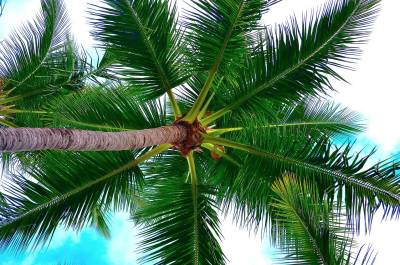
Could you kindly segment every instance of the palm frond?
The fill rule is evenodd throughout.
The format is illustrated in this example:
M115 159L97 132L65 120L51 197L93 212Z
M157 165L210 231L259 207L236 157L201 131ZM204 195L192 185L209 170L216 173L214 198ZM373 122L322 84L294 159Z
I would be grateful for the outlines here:
M129 209L132 202L131 191L137 191L143 188L144 180L140 169L132 164L137 153L127 152L76 152L52 151L40 156L40 159L31 159L32 166L24 168L29 178L16 174L11 175L6 182L5 191L6 204L2 204L1 211L0 241L2 251L7 250L16 253L43 245L50 240L57 226L79 230L90 222L94 220L92 214L97 209L107 209L111 207L114 210ZM99 225L104 231L105 227L103 223ZM131 167L125 166L131 163Z
M359 255L363 252L363 250L364 244L360 249L356 258L354 262L354 264L359 264L358 261L361 261L361 265L368 265L368 264L372 265L374 264L376 260L377 255L376 253L373 257L374 251L371 246L370 244L365 252L363 257ZM359 258L362 258L362 260L359 260Z
M177 24L176 15L176 6L165 1L157 0L104 0L103 2L107 6L94 6L96 10L92 8L90 12L93 18L91 23L96 28L93 32L95 38L101 41L103 46L118 59L122 66L117 72L121 78L131 84L133 89L139 89L142 99L156 99L167 92L174 108L175 106L172 89L183 82L187 77L188 73L181 65L183 61L182 48L184 43L182 39L183 35Z
M280 125L284 126L288 124L308 127L311 130L315 132L316 130L319 135L325 135L333 138L334 139L341 140L348 139L349 136L353 136L365 130L365 125L361 124L362 116L358 113L347 108L340 108L340 104L336 104L327 100L319 100L313 97L309 97L304 99L294 106L287 106L282 107L278 117L281 116L279 124Z
M269 101L263 99L259 100L255 98L245 111L237 111L233 113L232 112L227 114L220 119L216 121L218 127L233 127L240 126L242 120L246 120L247 117L242 117L242 114L256 113L260 113L261 116L269 120L269 122L276 121L276 117L279 110L276 103L275 105ZM184 84L181 87L177 96L178 103L184 113L188 112L194 104L200 93L205 82L206 82L208 75L201 73L197 73ZM233 89L231 81L224 77L216 76L209 90L216 94L210 99L211 95L209 95L206 99L210 101L207 110L213 113L217 112L227 104L225 95L229 89Z
M262 133L258 134L260 130L254 130L235 132L228 135L230 139L235 139L235 143L228 140L204 135L205 142L238 149L249 152L251 154L238 154L233 151L227 153L234 158L239 157L239 162L244 159L243 166L239 169L231 164L231 170L226 171L226 166L219 172L215 169L216 179L224 178L230 172L238 174L227 177L232 185L229 189L231 193L239 192L243 200L255 201L260 208L270 199L262 194L268 194L269 188L268 184L274 181L276 177L287 171L309 178L316 178L321 192L334 188L338 188L338 202L344 201L350 218L358 232L361 212L362 208L367 218L368 227L376 210L381 206L385 209L385 213L394 217L398 216L400 208L400 187L398 170L400 169L400 163L397 159L381 161L366 169L364 167L374 151L363 157L358 153L351 155L353 143L349 143L336 147L324 137L319 139L310 138L308 134L303 134L301 129L280 131L272 128L266 128ZM265 216L259 214L257 218L250 216L246 222L252 223L258 226ZM259 212L265 213L266 209L260 209ZM252 148L250 144L258 148ZM240 212L244 211L237 207ZM238 203L243 207L243 203Z
M260 28L259 21L262 15L267 11L270 6L279 1L273 0L264 1L258 0L236 0L230 1L218 0L214 1L206 0L197 0L190 3L190 9L185 10L184 21L184 25L188 28L187 37L190 47L189 51L193 66L198 71L217 71L222 75L232 73L227 69L232 65L240 65L242 60L242 55L248 46L253 45L252 40L254 31Z
M345 222L340 222L340 215L344 215L343 213L330 211L326 197L320 200L317 188L310 182L306 181L301 181L299 177L287 172L281 179L277 179L270 187L278 197L271 204L273 214L272 241L287 254L284 259L280 260L282 264L333 264L342 265L350 263L351 252L349 248L353 243L348 234L351 230L347 227Z
M88 81L97 82L98 77L110 79L115 79L110 68L117 62L108 52L101 58L97 58L97 64L81 47L68 35L68 31L62 32L56 32L63 29L53 29L55 33L59 34L57 43L52 43L50 48L45 45L41 48L39 44L33 41L34 37L21 35L16 39L18 32L14 32L10 39L5 41L1 46L3 50L0 55L1 67L0 75L6 82L6 88L13 88L12 97L23 97L24 99L17 102L17 107L23 110L36 110L42 105L55 98L83 89ZM63 2L52 1L52 5L56 5L53 9L57 8L62 9L52 16L62 16L66 17ZM32 25L25 26L32 29L32 34L38 38L37 34L42 34L39 29L34 30ZM49 36L41 41L48 41ZM42 60L36 64L33 63L37 60ZM47 48L46 53L42 49ZM38 21L37 27L41 26Z
M153 128L167 125L166 109L165 104L160 100L150 101L143 103L136 97L131 94L127 88L119 84L108 84L87 86L85 90L78 93L72 94L55 100L46 108L47 114L42 118L48 126L69 128L110 131L135 130Z
M193 123L197 118L204 130L198 135L198 146L187 146L190 154L184 157L167 143L156 147L130 151L103 152L39 151L1 154L4 174L4 193L0 193L0 250L16 253L46 245L51 239L57 226L78 231L87 226L93 226L99 234L109 239L111 212L122 210L130 212L132 221L141 228L140 263L171 264L225 264L227 260L219 244L222 238L217 211L233 211L233 216L240 226L265 232L270 228L273 242L287 253L286 264L351 264L354 232L359 232L361 220L365 219L367 232L376 211L382 206L385 217L400 217L400 159L391 158L366 167L375 149L365 156L352 151L355 142L342 140L363 130L360 115L331 102L316 100L333 90L329 77L344 80L337 69L349 69L360 55L359 44L366 42L382 0L331 0L300 24L294 19L273 29L261 27L259 20L277 0L192 0L182 22L178 21L176 3L166 0L104 0L90 9L92 33L105 54L95 62L69 35L67 14L63 0L42 0L42 9L34 22L25 24L0 45L0 116L5 117L2 126L50 127L104 131L140 130L168 125L179 118L181 124ZM374 262L369 247L362 263ZM172 89L180 90L175 96Z
M104 55L94 59L72 39L68 37L63 46L55 51L49 54L45 62L41 67L40 73L36 76L35 91L39 92L17 103L22 109L36 109L46 104L52 100L65 96L73 92L77 92L85 89L87 85L95 83L100 84L99 78L110 80L115 80L116 78L112 68L117 64L117 60L106 51Z
M260 37L261 51L250 53L244 64L242 71L237 71L236 86L224 95L227 106L207 119L207 124L228 112L238 107L245 108L252 102L248 100L254 98L267 99L278 102L295 102L307 95L315 96L320 93L324 94L333 89L328 81L329 76L339 79L343 79L335 70L335 68L351 69L348 63L353 63L359 56L361 52L356 45L366 41L379 8L380 0L331 0L300 26L294 18L288 23L278 26L275 32L268 31L265 37Z
M285 173L270 186L276 196L271 204L273 215L272 230L271 232L273 244L279 248L286 256L280 260L282 264L335 264L339 265L360 264L374 264L376 256L372 257L373 253L371 246L366 250L363 257L359 255L363 253L363 245L354 260L354 254L352 250L356 245L354 241L352 227L347 223L342 210L338 207L331 208L331 204L327 199L326 194L321 198L317 187L315 183L302 180L297 176L291 173Z
M196 101L188 113L183 119L190 122L194 121L204 102L216 76L221 74L229 79L232 79L231 74L235 72L230 70L234 66L238 67L242 66L243 56L247 47L252 45L251 34L258 26L258 20L268 7L277 1L273 0L269 1L253 0L237 0L229 1L219 0L215 1L203 0L197 0L192 3L192 7L196 12L187 12L186 19L186 25L189 33L187 37L189 45L189 53L188 58L191 58L193 68L197 71L209 71L207 79Z
M90 226L94 228L98 234L99 235L107 239L111 239L111 213L110 209L106 209L105 207L101 207L98 203L98 205L92 208L90 219Z
M158 220L149 225L144 225L139 235L142 239L138 250L144 254L140 259L141 263L152 262L156 264L225 264L225 258L219 245L218 240L221 236L219 228L220 223L215 209L216 205L212 197L217 195L216 189L208 186L196 185L194 192L191 184L182 183L181 181L163 179L150 189L148 197L149 201L148 206L135 214L140 218L151 219Z
M0 0L0 17L3 13L3 12L5 4L2 0Z
M215 129L207 132L213 135L220 135L223 133L242 130L246 127L250 127L255 130L259 128L274 127L291 127L304 128L304 132L314 137L327 136L339 141L348 140L348 137L354 136L358 133L363 131L365 126L361 123L362 119L361 115L346 108L340 109L340 104L336 104L332 102L319 100L315 98L307 98L294 105L280 104L280 106L273 104L268 108L272 111L265 113L268 107L263 110L253 105L256 111L241 110L237 111L232 115L228 114L215 122L220 129ZM237 127L227 127L232 125Z
M69 31L69 22L65 4L62 0L41 0L42 7L41 11L33 22L26 23L18 30L12 32L11 36L2 42L0 48L0 76L9 82L9 88L19 88L15 90L22 94L33 91L38 88L37 81L40 80L39 76L46 75L43 67L49 59L49 55L54 52L63 47L65 41Z

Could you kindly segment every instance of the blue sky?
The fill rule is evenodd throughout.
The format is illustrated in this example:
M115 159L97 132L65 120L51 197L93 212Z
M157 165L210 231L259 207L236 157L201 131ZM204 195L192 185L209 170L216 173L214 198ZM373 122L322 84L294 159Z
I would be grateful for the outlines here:
M80 233L76 233L72 231L65 231L61 228L56 232L52 241L46 251L39 251L16 258L8 255L0 255L0 265L31 265L29 264L42 265L55 264L61 261L74 261L78 264L96 264L100 265L105 264L135 264L134 244L135 244L134 236L135 230L130 222L127 222L128 214L120 213L114 217L112 228L112 240L107 240L97 234L94 229L86 228Z
M380 149L375 156L375 160L380 160L399 153L400 148L400 126L398 122L398 100L400 96L400 86L397 80L399 70L400 55L397 51L400 40L399 35L393 33L398 31L398 24L396 11L400 5L395 1L383 0L383 9L376 24L369 44L363 47L365 52L362 58L356 66L357 72L343 72L344 76L351 84L333 81L335 87L339 93L333 93L332 97L337 101L363 114L369 127L367 131L359 136L356 148L360 148L366 145L371 148L376 145ZM0 265L7 265L56 264L57 261L74 260L79 264L135 264L135 245L137 241L134 237L135 232L130 222L126 221L128 215L121 213L117 213L113 223L112 239L108 241L98 236L94 230L87 228L78 234L72 231L57 230L52 242L46 251L36 252L16 258L4 254L0 256ZM268 240L261 241L260 235L249 234L246 230L238 231L229 219L224 221L222 229L225 237L222 247L232 264L270 264L273 251L269 246ZM400 230L397 222L391 221L381 223L379 218L375 218L374 227L370 236L359 236L359 242L368 244L372 242L379 255L376 264L392 264L398 245L390 238L400 238ZM40 7L40 0L8 0L4 13L0 20L0 39L6 36L10 29L31 18ZM273 7L263 20L266 25L284 22L292 14L300 15L302 11L309 10L327 1L324 0L309 0L305 1L291 0L285 0ZM72 30L76 38L86 49L91 48L93 42L88 33L89 27L85 21L85 1L77 0L66 0L70 13L72 23ZM90 0L94 4L97 0Z

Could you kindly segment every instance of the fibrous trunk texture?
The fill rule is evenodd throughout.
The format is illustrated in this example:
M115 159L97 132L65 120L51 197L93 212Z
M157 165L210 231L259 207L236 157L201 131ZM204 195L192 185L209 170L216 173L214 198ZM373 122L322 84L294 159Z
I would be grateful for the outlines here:
M171 125L150 129L120 132L105 132L71 129L47 128L10 128L0 129L0 152L30 151L35 150L57 149L66 150L91 151L101 151L108 150L112 151L123 150L131 150L161 144L183 141L187 136L187 131L186 127L179 125Z

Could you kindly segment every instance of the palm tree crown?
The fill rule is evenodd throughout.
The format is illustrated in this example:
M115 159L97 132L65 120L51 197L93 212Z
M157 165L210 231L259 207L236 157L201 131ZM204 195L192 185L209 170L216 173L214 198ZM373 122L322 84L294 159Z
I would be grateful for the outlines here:
M176 4L165 0L103 0L101 5L88 8L93 37L98 41L102 56L93 61L76 43L70 35L68 17L63 0L42 0L42 8L34 21L13 32L0 46L0 122L5 128L0 129L3 171L7 176L3 181L4 191L0 196L0 250L17 253L48 244L57 227L71 228L78 231L90 224L106 236L110 236L108 213L121 210L130 212L132 222L141 229L140 262L162 264L225 264L227 259L220 246L221 233L218 212L231 212L239 225L265 233L287 256L284 264L349 264L355 261L351 251L353 232L359 232L363 214L369 230L374 213L382 206L386 214L397 217L400 207L399 160L384 160L369 168L364 167L374 150L368 156L352 155L353 141L348 139L364 129L359 114L323 99L332 88L329 77L344 80L337 71L346 68L360 56L359 45L366 41L379 9L380 0L331 0L300 23L294 19L271 30L262 26L259 19L280 0L192 0L189 9L178 19Z

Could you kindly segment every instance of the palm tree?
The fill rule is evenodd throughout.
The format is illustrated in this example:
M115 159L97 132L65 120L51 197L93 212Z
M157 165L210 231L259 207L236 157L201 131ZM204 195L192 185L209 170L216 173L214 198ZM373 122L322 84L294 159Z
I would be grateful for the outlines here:
M141 228L140 261L161 264L224 264L227 260L218 243L222 237L217 211L232 212L238 224L267 234L278 247L288 254L286 262L290 264L348 264L352 262L352 233L360 231L360 223L364 215L368 230L376 210L384 207L386 215L397 216L400 203L399 160L384 160L369 168L364 166L374 151L363 158L358 152L352 156L353 136L364 129L359 114L322 99L332 88L328 77L343 79L337 72L338 67L346 69L360 54L357 45L367 40L369 31L379 8L380 0L336 0L329 2L301 24L293 20L272 30L263 28L258 21L277 0L194 0L182 19L178 20L175 3L159 0L104 0L104 5L89 8L93 33L105 54L94 63L87 54L76 46L68 31L68 21L64 3L60 0L42 0L42 9L35 20L14 33L1 47L0 75L5 96L16 100L13 113L3 118L5 125L13 124L15 128L0 129L0 148L3 152L4 192L1 197L0 249L16 253L41 246L49 242L57 226L78 231L89 224L105 235L109 235L108 214L113 211L129 211L135 224Z

